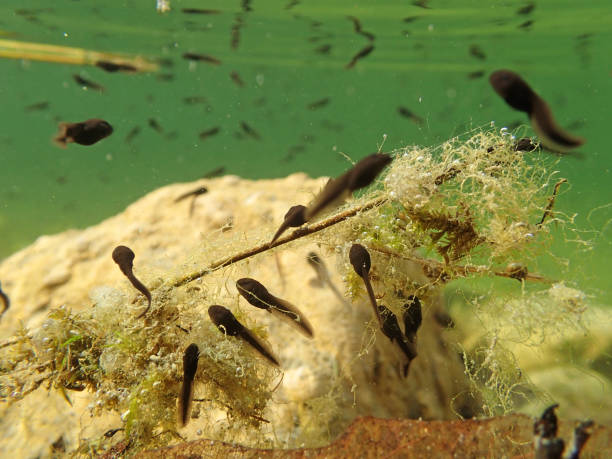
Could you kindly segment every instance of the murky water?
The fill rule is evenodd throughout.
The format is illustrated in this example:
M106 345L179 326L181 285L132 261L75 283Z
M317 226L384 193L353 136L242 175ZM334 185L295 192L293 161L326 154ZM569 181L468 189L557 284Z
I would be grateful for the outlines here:
M574 1L566 0L525 1L435 0L420 2L322 0L170 1L171 11L159 14L154 0L93 3L73 1L5 0L0 5L0 40L40 43L141 56L164 64L157 71L137 74L109 73L93 66L35 61L31 52L19 47L16 59L0 59L0 95L2 99L2 128L0 132L0 256L5 256L32 242L38 235L91 225L119 211L135 199L166 183L194 180L217 168L248 178L278 177L300 170L312 175L334 175L347 167L346 154L355 160L381 147L384 151L409 144L434 145L463 131L495 121L496 128L527 122L524 115L509 108L489 87L488 74L502 67L516 70L550 103L560 124L589 140L580 150L583 158L563 157L556 167L572 186L558 200L556 209L574 215L582 237L593 240L593 251L576 244L559 241L560 255L570 260L569 271L562 273L602 301L610 303L608 263L612 256L612 218L611 155L607 144L610 101L612 97L612 4L607 0ZM116 129L112 136L91 147L72 145L62 150L51 143L59 121L79 121L95 117L107 119ZM218 63L184 59L185 52L212 56ZM74 75L104 87L103 91L77 83ZM215 14L186 14L184 8L207 8ZM366 53L369 46L373 49L347 69L354 55Z

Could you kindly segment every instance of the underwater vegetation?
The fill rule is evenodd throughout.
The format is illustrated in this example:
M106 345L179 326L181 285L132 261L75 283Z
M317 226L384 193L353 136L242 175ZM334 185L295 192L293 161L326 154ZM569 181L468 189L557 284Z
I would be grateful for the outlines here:
M551 247L553 225L571 230L572 217L554 211L554 202L564 181L554 169L554 160L538 151L522 151L511 134L490 129L477 130L433 148L408 147L386 154L372 154L323 187L308 205L302 205L281 224L293 232L273 238L272 226L227 239L222 230L202 243L201 251L187 255L187 262L145 286L132 274L133 251L120 245L111 256L143 296L110 287L98 288L91 308L76 313L63 306L52 310L40 329L22 330L0 346L0 395L7 403L15 403L42 386L59 390L69 402L71 391L90 391L95 399L88 408L94 418L110 411L120 415L121 425L116 427L132 450L165 445L183 438L183 426L195 424L203 437L267 447L287 446L275 432L294 432L293 445L320 445L339 433L353 415L358 391L373 377L379 378L380 390L400 393L418 385L424 367L441 370L449 364L430 348L434 333L442 348L454 347L455 358L460 354L465 387L440 402L462 417L510 413L524 402L543 397L518 368L508 345L518 338L537 347L547 342L549 329L584 329L585 294L532 269ZM325 323L306 318L315 312L294 301L295 291L309 286L288 284L282 299L274 295L260 282L248 277L249 265L256 265L264 254L298 250L315 243L343 275L346 312ZM308 338L305 349L319 339L329 339L337 350L337 377L331 390L289 410L294 423L277 424L275 393L283 383L284 371L299 357L283 353L279 359L268 340L278 329L260 325L242 299L295 327L282 324L288 345L303 334ZM514 285L489 311L498 321L482 321L483 343L470 349L460 347L459 337L439 338L454 322L438 307L445 287L467 278L504 279ZM307 256L321 283L330 282L320 256ZM425 402L406 407L406 415L433 417ZM84 439L79 453L104 451L100 439ZM362 374L360 368L376 354L375 376ZM365 320L345 321L366 309ZM320 370L305 358L315 376ZM359 351L345 344L357 340Z

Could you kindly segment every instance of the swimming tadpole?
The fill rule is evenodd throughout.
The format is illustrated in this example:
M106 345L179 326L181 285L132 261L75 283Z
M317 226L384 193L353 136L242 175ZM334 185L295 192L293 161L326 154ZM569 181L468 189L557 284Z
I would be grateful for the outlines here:
M113 128L107 121L100 119L88 119L87 121L74 123L64 122L59 123L59 132L53 139L54 143L64 149L68 143L75 143L86 146L90 146L107 137L113 133Z
M285 216L283 222L273 237L271 244L289 227L298 227L305 223L310 221L326 209L334 207L342 203L352 192L370 185L382 171L393 159L390 155L383 153L374 153L357 162L353 167L338 177L329 180L323 188L315 197L310 205L306 207L299 205L291 207Z
M208 313L211 320L217 327L220 331L228 336L238 337L248 344L269 362L278 367L280 365L277 359L267 345L257 338L252 332L239 322L229 309L219 305L213 305L208 308Z
M197 371L199 355L199 350L196 344L192 343L185 349L183 356L183 378L178 403L178 418L180 426L184 426L188 423L193 397L193 388L195 376Z
M338 177L329 181L314 199L312 203L307 207L304 217L306 221L310 221L317 215L325 209L341 202L352 192L370 185L382 171L393 159L390 155L383 153L375 153L365 157L359 161L350 169Z
M547 103L536 93L531 88L518 74L509 70L498 70L491 74L489 80L492 87L512 108L527 113L533 129L540 138L543 145L550 150L563 153L584 144L585 139L570 134L559 127L555 120L551 110Z
M112 258L119 267L122 272L127 278L133 286L147 298L148 304L144 312L138 315L137 318L143 317L148 311L151 305L151 293L144 284L137 279L133 273L133 262L135 255L131 249L125 246L121 245L115 248L112 253Z
M271 294L264 285L252 278L241 278L236 283L237 290L250 304L261 309L264 309L289 323L308 338L312 338L314 334L312 326L301 311L296 307L287 301L279 298Z

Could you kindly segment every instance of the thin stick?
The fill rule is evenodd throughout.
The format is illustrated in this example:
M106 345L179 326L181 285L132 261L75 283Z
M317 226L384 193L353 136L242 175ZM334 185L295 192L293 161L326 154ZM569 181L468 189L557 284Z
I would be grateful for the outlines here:
M196 272L183 276L172 283L172 287L179 287L202 277L217 269L231 265L237 262L293 241L305 236L313 234L350 218L361 212L365 212L383 204L388 199L385 197L379 197L354 208L342 212L312 225L294 230L293 232L284 237L278 239L272 243L264 243L247 250L214 262L207 267Z
M552 194L549 198L548 203L545 210L541 220L536 226L541 227L547 217L552 215L552 209L554 205L556 197L558 193L559 189L562 184L567 182L567 179L563 178L556 183Z
M458 275L462 277L467 277L472 274L492 274L499 277L514 278L512 273L501 271L491 271L487 266L463 265L450 266L436 260L404 255L397 253L385 248L381 248L367 247L371 250L388 255L400 258L417 263L425 267L433 267L440 270L449 269L453 270ZM537 282L553 283L554 281L539 275L526 273L524 279Z

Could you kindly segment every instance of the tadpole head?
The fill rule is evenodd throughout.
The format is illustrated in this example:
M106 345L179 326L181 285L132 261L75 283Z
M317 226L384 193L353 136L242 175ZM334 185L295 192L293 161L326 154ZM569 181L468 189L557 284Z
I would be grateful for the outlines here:
M211 320L220 330L230 336L237 336L242 331L243 327L228 308L218 305L213 305L208 308L208 313Z
M489 81L494 90L505 100L508 105L517 110L531 114L534 102L537 96L525 81L517 74L506 69L493 72L490 76Z
M306 207L302 205L295 205L290 208L286 213L284 217L284 222L285 220L287 226L292 227L298 227L302 225L306 222L305 217L305 213Z
M390 155L383 153L374 153L360 160L353 168L350 173L348 187L350 191L354 191L358 189L363 188L371 184L385 167L392 161L392 157Z
M114 249L112 253L112 257L116 264L120 267L122 271L127 268L127 269L131 270L135 256L134 252L126 246L120 245Z
M183 356L183 366L185 378L191 380L193 379L197 370L199 354L199 350L197 344L191 343L186 349Z
M349 254L349 260L355 271L362 278L368 274L370 270L371 266L371 261L369 253L363 245L357 244L353 244L350 249Z
M543 438L551 439L557 437L558 426L558 422L555 410L560 405L554 404L547 408L543 413L539 419L535 422L534 427L534 434L539 436Z
M236 286L239 293L252 305L259 308L268 310L271 306L265 301L270 295L266 287L254 279L250 278L242 278L236 281Z

